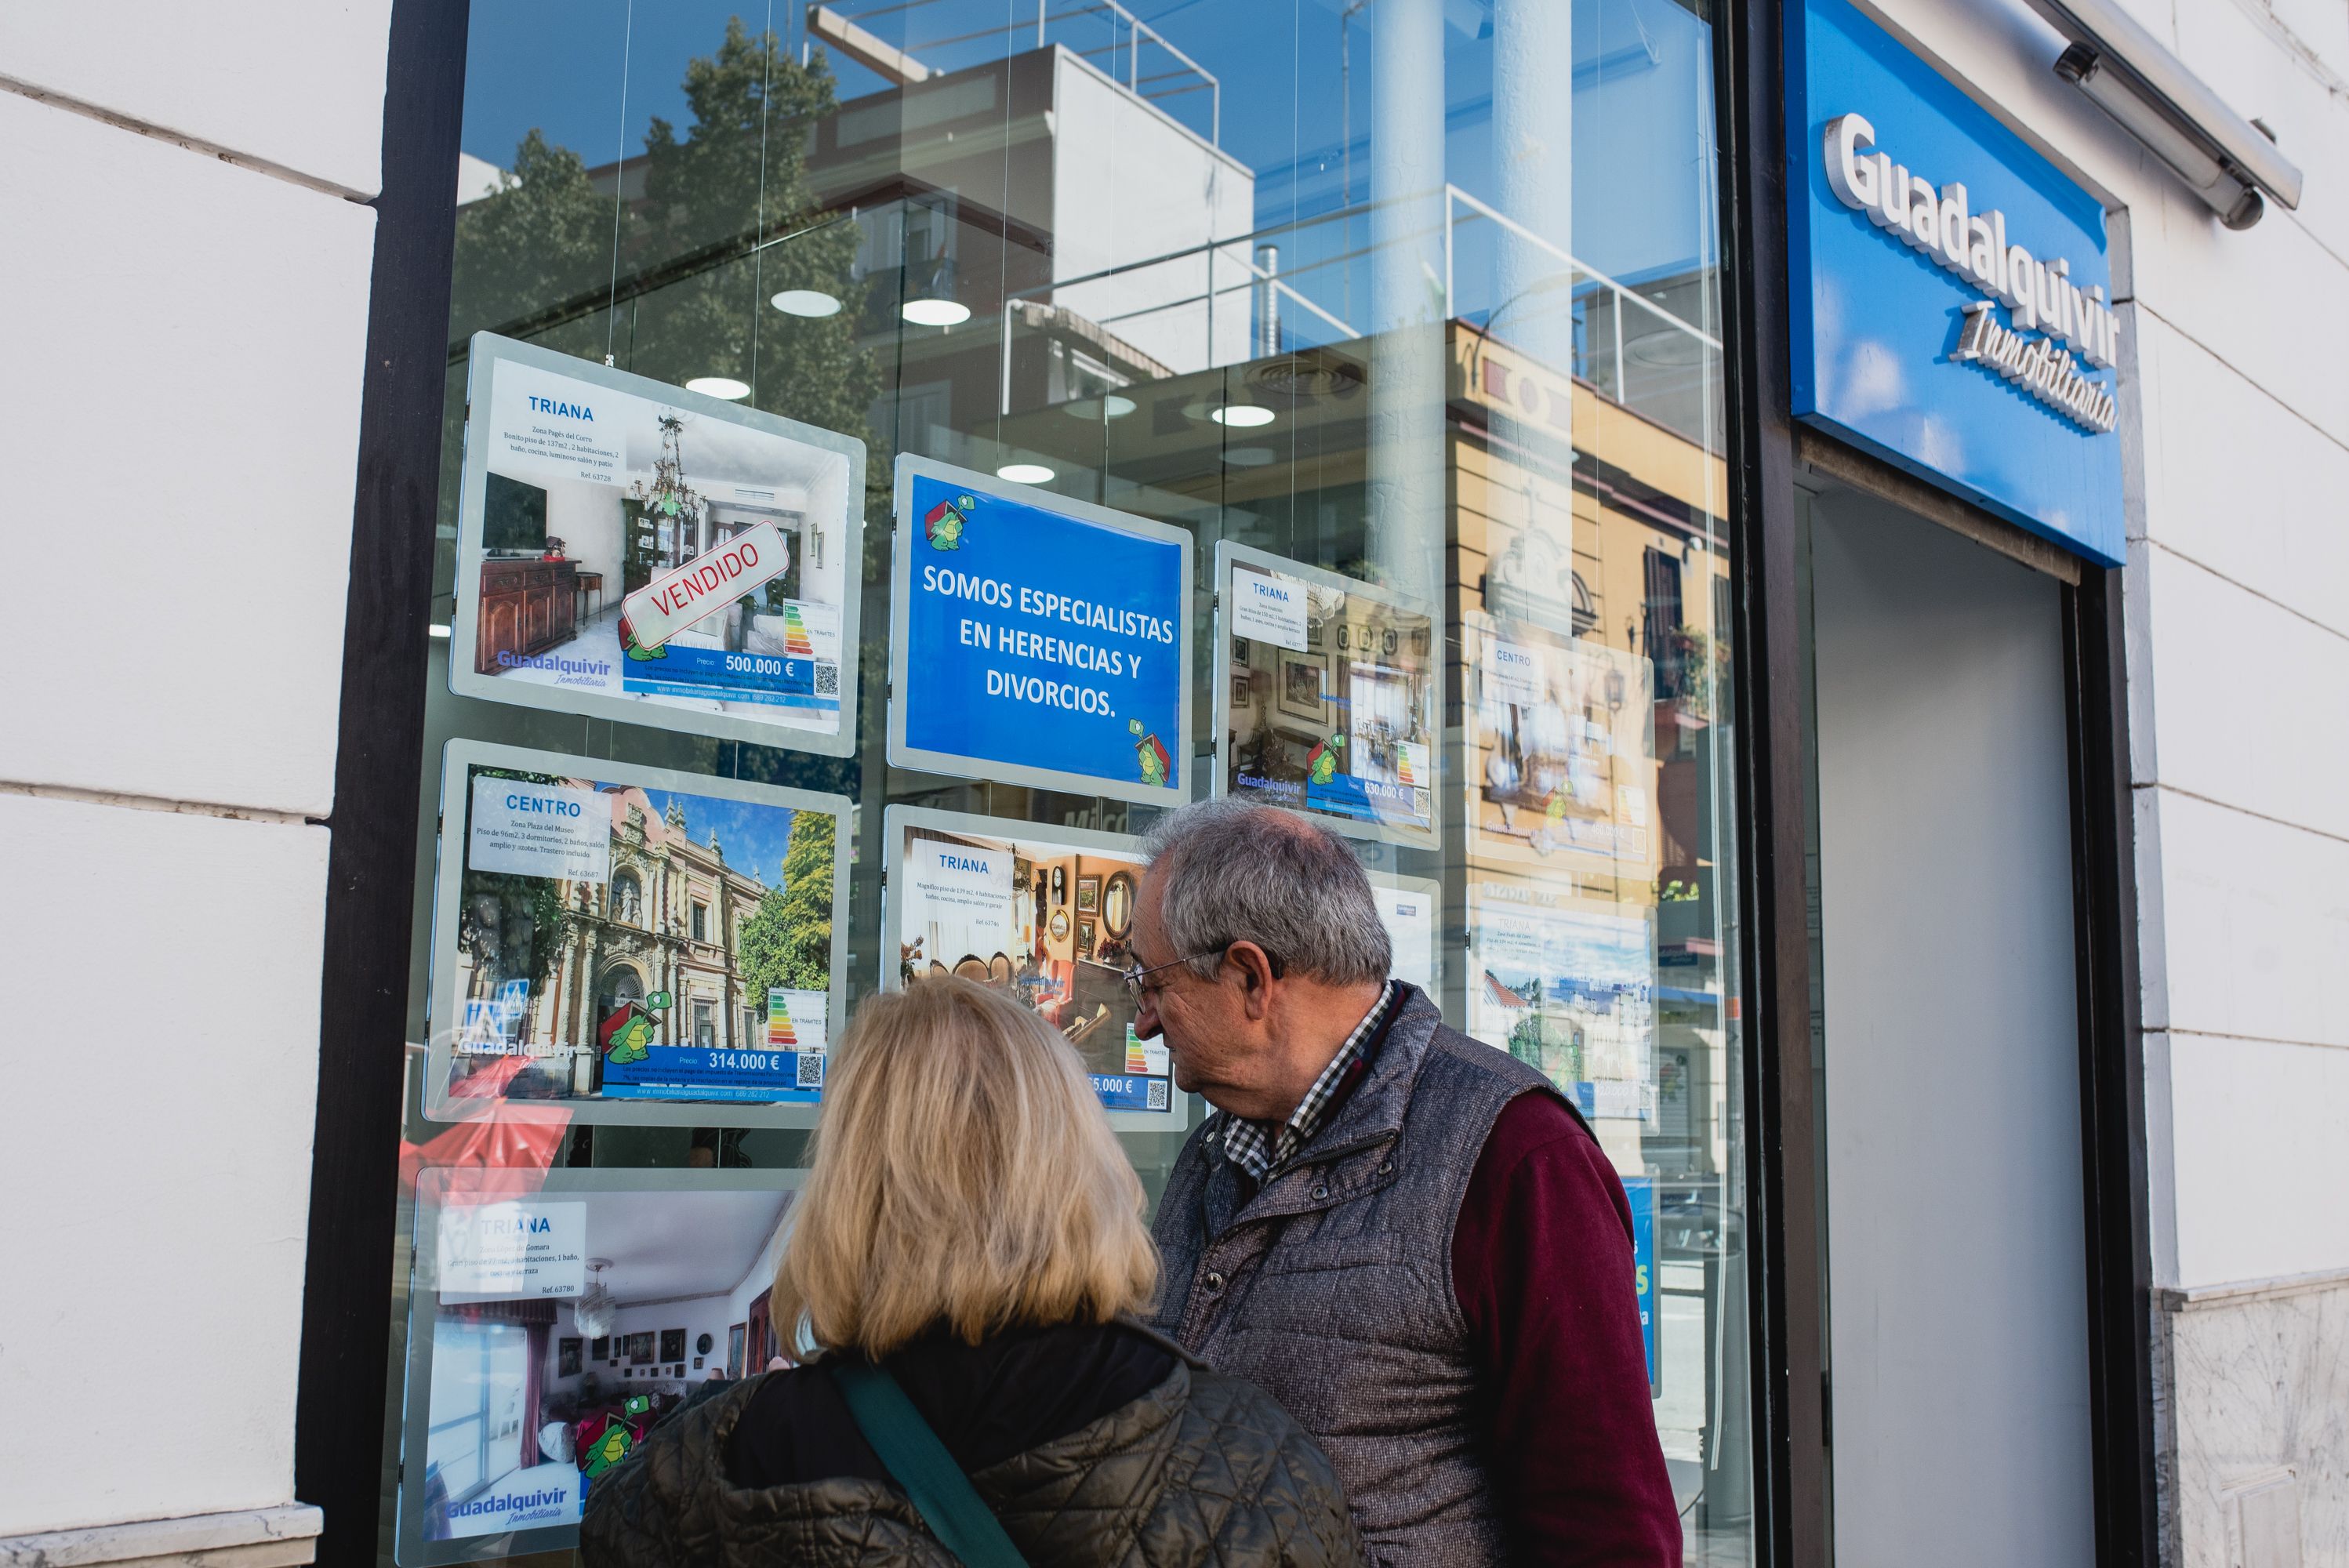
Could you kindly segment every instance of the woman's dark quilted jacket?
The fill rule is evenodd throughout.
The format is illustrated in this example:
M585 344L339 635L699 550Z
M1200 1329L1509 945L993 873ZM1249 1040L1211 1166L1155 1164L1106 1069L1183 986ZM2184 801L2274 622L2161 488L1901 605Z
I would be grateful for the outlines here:
M1366 1560L1327 1457L1275 1401L1250 1384L1218 1375L1185 1358L1150 1393L1071 1432L972 1473L971 1481L1033 1568L1186 1568L1190 1565L1353 1568ZM948 1568L957 1562L895 1487L853 1477L746 1490L726 1479L726 1444L762 1379L752 1378L688 1408L654 1430L639 1452L594 1485L584 1522L581 1548L587 1568L671 1568L707 1564L747 1568L878 1568L881 1564Z

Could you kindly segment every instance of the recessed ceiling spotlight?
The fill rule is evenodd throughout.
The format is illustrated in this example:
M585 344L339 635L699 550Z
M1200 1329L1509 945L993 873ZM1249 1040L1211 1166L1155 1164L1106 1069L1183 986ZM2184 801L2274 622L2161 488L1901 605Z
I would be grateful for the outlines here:
M906 321L921 325L944 327L958 325L969 319L971 313L968 306L955 301L944 299L916 299L906 301L902 307L902 315Z
M782 313L808 318L822 318L836 315L842 308L842 300L832 294L816 290L792 289L777 293L770 299L772 306Z
M1270 449L1260 447L1245 447L1226 450L1223 455L1223 461L1227 466L1238 468L1256 468L1269 465L1277 460L1277 453Z
M725 377L701 377L688 380L685 385L687 390L724 400L739 400L748 397L750 391L749 385L740 380Z
M1049 482L1056 477L1055 470L1040 464L1026 462L1014 462L1002 465L996 471L997 477L1017 483L1038 485Z
M1079 398L1062 405L1063 411L1071 417L1090 423L1123 418L1133 412L1137 406L1133 400L1125 397L1112 394L1100 398Z
M1276 417L1273 410L1255 405L1227 404L1210 410L1210 418L1228 428L1241 428L1260 427L1272 423Z

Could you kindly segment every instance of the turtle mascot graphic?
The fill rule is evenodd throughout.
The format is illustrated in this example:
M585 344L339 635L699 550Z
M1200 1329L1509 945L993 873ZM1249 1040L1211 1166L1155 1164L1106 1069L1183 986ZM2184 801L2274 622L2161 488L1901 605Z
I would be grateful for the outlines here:
M631 661L646 661L667 658L666 645L647 647L641 644L625 610L618 620L617 628L620 644L625 656Z
M958 551L963 533L970 525L977 503L974 495L961 492L949 500L941 501L923 516L923 526L926 538L931 548L941 551Z
M1129 733L1136 737L1137 759L1143 782L1154 788L1164 787L1168 781L1171 767L1171 755L1154 733L1146 732L1140 719L1132 719L1128 725Z
M1326 786L1333 781L1339 764L1339 758L1346 744L1346 735L1342 731L1332 734L1325 740L1316 744L1306 759L1309 784Z
M627 1397L618 1412L603 1414L583 1422L577 1452L583 1476L591 1481L602 1476L638 1447L651 1423L651 1399L646 1396Z
M649 1046L657 1037L657 1020L653 1011L640 1002L626 1000L598 1026L599 1044L608 1066L626 1066L647 1059Z

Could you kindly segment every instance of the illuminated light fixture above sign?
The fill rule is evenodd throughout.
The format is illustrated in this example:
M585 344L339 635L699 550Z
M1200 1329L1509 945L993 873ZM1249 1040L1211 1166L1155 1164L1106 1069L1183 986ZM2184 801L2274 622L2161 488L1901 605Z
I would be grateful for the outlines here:
M842 308L842 300L832 294L816 290L792 289L780 292L771 296L771 304L781 313L807 318L823 318L836 315Z
M1257 428L1274 423L1276 416L1273 410L1255 405L1227 404L1210 410L1210 418L1228 428Z
M728 401L740 400L748 397L751 389L749 385L738 379L723 377L702 377L690 379L684 384L687 390Z
M1013 462L1001 465L996 471L997 477L1018 483L1040 485L1051 481L1056 476L1055 470L1044 465L1028 462Z
M956 301L939 298L925 298L906 301L902 307L902 315L905 320L917 325L945 327L959 325L968 320L972 313L968 307Z

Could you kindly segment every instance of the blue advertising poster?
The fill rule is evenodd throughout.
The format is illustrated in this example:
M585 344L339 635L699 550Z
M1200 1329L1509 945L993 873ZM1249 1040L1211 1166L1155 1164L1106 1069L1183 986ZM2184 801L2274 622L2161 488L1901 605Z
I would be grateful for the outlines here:
M1803 0L1787 7L1791 388L1794 414L2103 565L2119 565L2124 555L2120 438L2116 430L2120 320L2115 310L2104 211L2098 201L1847 0Z
M1651 1389L1658 1389L1659 1328L1655 1273L1655 1183L1651 1177L1630 1177L1622 1181L1631 1212L1635 1273L1635 1285Z
M896 472L897 544L894 553L890 761L900 766L1149 803L1176 804L1187 799L1191 540L1182 530L917 459L900 458Z

